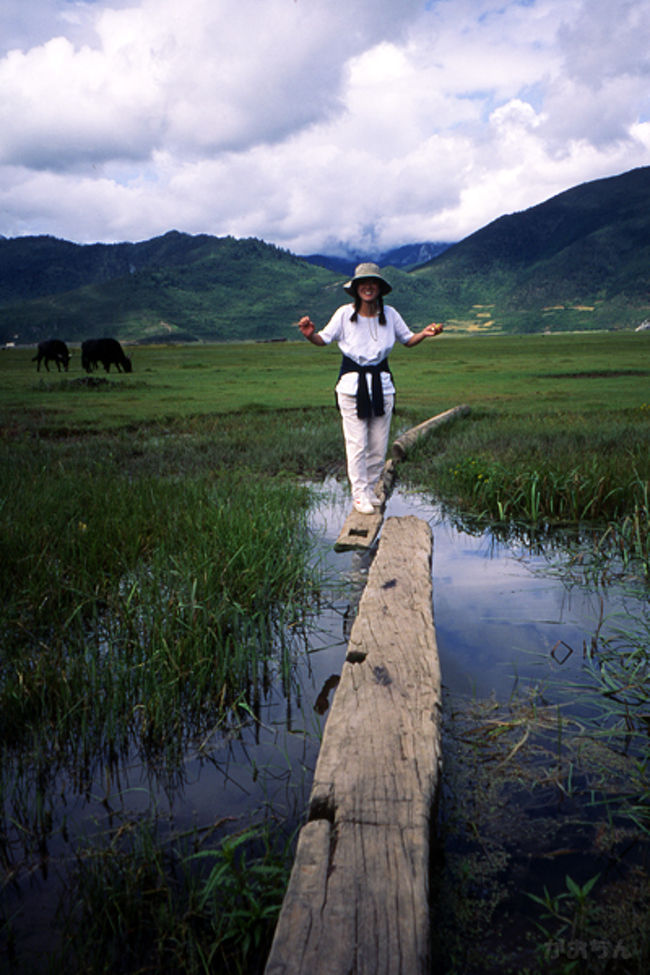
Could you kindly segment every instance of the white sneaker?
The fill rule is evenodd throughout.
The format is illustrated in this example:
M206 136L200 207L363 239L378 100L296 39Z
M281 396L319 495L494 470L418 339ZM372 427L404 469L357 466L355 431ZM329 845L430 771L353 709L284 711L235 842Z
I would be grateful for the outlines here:
M353 508L358 512L364 514L373 514L375 510L373 504L367 499L363 497L353 499Z

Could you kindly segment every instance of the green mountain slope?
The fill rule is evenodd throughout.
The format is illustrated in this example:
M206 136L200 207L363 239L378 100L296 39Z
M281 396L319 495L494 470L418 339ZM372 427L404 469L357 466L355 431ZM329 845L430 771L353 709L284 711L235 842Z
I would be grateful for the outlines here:
M347 274L316 265L262 241L172 233L140 243L79 245L44 236L0 241L0 342L30 343L55 336L71 342L108 334L129 341L271 339L296 337L292 322L307 311L321 325L338 305L347 299L341 287ZM650 166L578 186L524 212L503 216L411 272L388 268L396 305L413 328L432 320L445 321L450 331L531 331L634 327L650 315Z
M306 310L322 320L345 295L340 288L342 277L261 241L186 235L173 232L162 237L136 245L94 245L90 248L41 238L31 238L32 248L23 244L21 257L30 259L30 265L19 272L25 289L36 295L28 300L7 300L0 307L0 341L35 342L44 337L59 337L72 342L107 333L126 340L194 340L271 339L296 334L291 322ZM5 280L11 275L1 274L5 295L19 288ZM69 290L70 283L86 274L91 282ZM0 263L6 249L0 246Z
M413 272L413 278L426 281L445 317L456 318L480 325L477 313L494 326L516 331L538 331L549 328L631 327L650 312L650 166L618 176L582 184L526 211L501 217L444 252L441 256Z

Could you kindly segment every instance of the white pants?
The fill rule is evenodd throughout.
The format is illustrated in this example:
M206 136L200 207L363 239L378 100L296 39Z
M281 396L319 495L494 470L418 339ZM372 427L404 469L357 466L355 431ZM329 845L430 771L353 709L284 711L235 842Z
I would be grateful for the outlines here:
M360 499L372 495L383 469L387 448L394 401L394 394L384 394L384 415L379 417L373 416L367 419L361 419L357 416L355 396L338 393L337 399L341 415L346 449L347 471L353 499Z

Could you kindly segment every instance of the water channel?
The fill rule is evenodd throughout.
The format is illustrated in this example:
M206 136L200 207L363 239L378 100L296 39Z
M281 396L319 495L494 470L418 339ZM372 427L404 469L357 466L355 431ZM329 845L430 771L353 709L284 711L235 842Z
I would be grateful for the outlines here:
M444 689L446 770L439 822L441 848L434 900L435 925L446 933L435 947L443 971L491 972L531 963L531 934L521 926L540 914L527 892L542 894L544 885L566 892L566 874L580 884L609 869L612 885L635 882L650 905L645 870L645 847L624 824L592 804L595 786L579 761L580 747L570 741L590 707L572 689L584 680L585 659L611 635L648 624L647 589L628 580L605 585L557 571L558 549L549 543L545 551L518 541L498 541L488 532L471 533L453 524L437 505L416 494L396 490L389 500L386 516L416 515L430 523L434 535L433 576L434 616ZM254 818L268 815L291 831L301 825L321 735L344 660L348 637L371 557L359 552L335 553L332 547L348 511L348 493L332 480L320 486L310 522L331 588L314 611L313 627L289 635L292 664L290 676L273 669L257 692L250 719L227 734L214 730L173 770L144 768L136 757L114 777L101 768L83 790L61 781L46 856L17 883L12 909L29 917L29 930L20 933L24 949L35 956L47 944L52 896L71 857L68 835L108 833L120 821L153 813L170 824L170 832L218 826L215 836L243 827ZM584 927L558 934L549 921L547 950L571 960L570 952L591 952L590 960L634 959L639 947L620 925L601 931L601 947ZM627 765L613 770L598 759L601 777L609 775L619 793ZM466 929L472 929L480 953L475 957L467 947ZM634 853L623 865L619 849L627 843ZM575 698L573 710L561 712L568 698ZM619 832L607 839L602 831L610 828ZM492 952L494 970L484 961Z
M647 746L610 733L622 715L605 707L593 679L607 654L642 646L647 656L650 621L647 586L634 573L593 558L593 539L573 534L497 539L492 532L463 528L422 496L397 490L390 498L386 516L414 515L429 522L433 533L433 590L434 618L443 684L443 760L445 764L436 837L439 851L433 875L434 971L478 974L567 970L637 972L647 960L647 913L650 908L649 851L644 835L621 809L633 772L645 790ZM330 552L347 512L346 494L333 484L314 513L314 531L319 532L329 561L349 584L347 595L352 605L368 566L365 554ZM351 608L343 598L324 631L329 637L320 649L312 638L306 699L325 704L343 661ZM532 898L546 898L545 888L555 900L551 910Z

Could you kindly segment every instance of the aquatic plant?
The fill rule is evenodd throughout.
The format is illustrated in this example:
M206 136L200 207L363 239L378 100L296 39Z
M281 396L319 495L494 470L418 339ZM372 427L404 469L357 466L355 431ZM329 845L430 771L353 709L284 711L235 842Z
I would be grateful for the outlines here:
M80 971L93 972L163 972L173 975L206 975L213 972L253 975L262 972L291 867L292 837L281 838L277 825L261 822L234 833L217 842L195 833L162 839L154 823L147 821L127 824L107 844L79 849L67 896L58 914L65 946L50 959L50 973Z
M645 868L649 849L647 831L641 829L629 791L630 774L640 759L622 750L623 728L601 728L602 712L595 707L588 687L550 686L534 688L505 702L448 700L443 725L444 771L437 838L444 852L433 869L433 900L434 964L444 971L471 971L481 975L578 972L588 975L644 972L650 957L650 895ZM557 692L562 703L551 702Z
M133 443L112 441L109 471L106 441L98 439L71 452L57 444L12 445L12 461L0 465L2 505L0 631L4 639L0 676L0 794L2 809L0 856L6 874L0 893L0 933L9 956L18 942L21 918L10 906L32 869L50 870L49 848L63 837L85 874L77 897L64 882L63 903L72 896L76 908L68 919L68 948L75 920L88 929L87 905L106 899L105 925L114 930L117 947L125 942L142 905L172 929L184 919L170 862L153 829L125 848L116 839L136 836L130 824L90 855L68 821L66 806L78 797L89 804L95 784L106 782L106 803L134 763L140 763L145 775L172 792L180 786L189 748L208 760L212 744L259 720L260 701L276 679L291 699L296 653L305 647L302 631L323 582L306 525L309 491L287 477L261 478L246 470L230 471L197 465L191 474L168 464L156 477L146 470L147 462L128 464ZM249 859L239 873L238 897L246 899L246 878L250 879L250 900L244 908L252 929L268 930L273 912L265 906L253 924L259 888L266 877L276 902L283 888L278 873ZM178 952L200 960L200 934L208 923L199 911L195 945L189 939ZM233 908L223 940L232 954L239 907ZM144 928L133 943L135 951L153 951ZM200 864L192 863L186 871L201 874ZM17 954L16 970L27 971ZM227 913L212 911L221 923Z
M454 508L486 526L525 525L537 530L560 526L597 526L601 537L601 551L640 565L646 577L650 577L650 508L648 503L650 478L650 426L645 412L632 414L555 414L526 418L497 413L475 415L430 440L417 445L404 466L403 476L433 492L449 508Z

